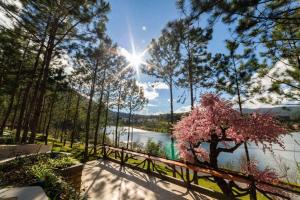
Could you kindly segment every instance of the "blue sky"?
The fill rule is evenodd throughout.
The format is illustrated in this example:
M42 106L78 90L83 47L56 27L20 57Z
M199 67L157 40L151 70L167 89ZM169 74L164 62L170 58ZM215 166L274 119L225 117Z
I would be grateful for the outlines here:
M110 18L107 27L107 33L119 46L124 48L131 52L131 48L130 37L132 36L134 43L137 52L142 52L147 46L151 40L151 39L159 37L161 31L168 22L178 18L183 17L180 12L176 7L175 0L110 0L112 10L108 17ZM139 113L146 114L156 114L169 112L169 90L161 84L160 87L150 87L151 83L157 80L144 74L140 74L138 82L144 87L149 98L149 104ZM213 53L226 51L224 47L224 40L230 37L229 32L225 26L219 23L214 30L213 39L209 45L209 50ZM189 107L189 101L187 101L183 104L175 102L183 93L186 89L186 94L189 95L187 89L175 88L174 91L174 110L179 111L184 110Z

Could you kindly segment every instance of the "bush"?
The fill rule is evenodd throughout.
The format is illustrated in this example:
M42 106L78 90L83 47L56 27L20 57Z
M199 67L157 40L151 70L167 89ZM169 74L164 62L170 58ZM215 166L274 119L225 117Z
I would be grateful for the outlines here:
M71 157L65 156L62 157L58 159L49 159L48 164L49 162L49 164L52 168L63 169L61 168L66 168L79 163L77 160Z
M25 157L20 157L1 165L0 166L0 186L5 186L9 185L20 186L37 185L43 188L50 199L80 199L80 197L73 187L72 187L66 182L65 182L59 174L57 169L60 169L68 167L78 163L78 161L70 157L63 155L56 154L54 157L54 154L42 155L37 155Z
M39 163L34 165L30 167L29 168L29 173L35 177L39 182L44 182L46 188L49 187L54 187L58 184L60 180L59 178L49 166L50 165L48 165L44 163Z
M162 145L162 143L161 142L157 143L156 143L150 139L149 139L146 144L145 149L146 153L147 153L154 156L162 156L164 154L162 148L163 150Z

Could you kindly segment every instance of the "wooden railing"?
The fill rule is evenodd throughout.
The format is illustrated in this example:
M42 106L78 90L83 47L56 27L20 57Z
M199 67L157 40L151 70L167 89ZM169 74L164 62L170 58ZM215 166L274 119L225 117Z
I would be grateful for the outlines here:
M108 145L104 145L99 147L99 152L103 159L107 159L120 164L152 175L179 185L185 186L194 190L202 192L204 187L199 187L199 179L205 179L211 181L213 177L219 177L227 180L236 182L243 185L253 186L255 187L249 187L249 190L255 190L253 194L256 194L256 190L268 198L271 199L270 195L277 196L286 199L290 199L290 194L299 195L300 197L300 188L299 186L282 182L272 183L257 180L253 177L244 174L229 170L221 169L214 169L204 165L202 166L195 165L188 163L166 159L139 152L134 151L122 148L118 148ZM272 190L262 190L260 186L266 186ZM259 183L260 187L256 187Z

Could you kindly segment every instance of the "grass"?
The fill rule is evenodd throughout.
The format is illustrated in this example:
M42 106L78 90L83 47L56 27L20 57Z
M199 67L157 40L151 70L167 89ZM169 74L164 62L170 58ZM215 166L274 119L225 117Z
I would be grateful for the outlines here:
M81 161L83 160L84 144L80 143L74 143L72 149L70 146L70 142L67 141L65 145L57 139L56 139L51 136L49 136L48 140L48 144L52 144L53 145L52 150L54 152L64 152L71 153L71 157ZM204 179L199 179L199 185L203 187L217 192L221 192L221 191L217 184L208 180ZM168 176L173 176L173 173L171 169L167 168L165 164L156 163L156 167L164 174ZM131 164L131 165L142 162L140 161L142 160L133 159L128 159L127 164ZM98 155L89 154L89 160L93 160L97 159L101 156L98 151ZM257 199L262 200L266 200L267 198L262 194L258 192L257 195ZM244 200L246 200L250 199L249 195L242 197L238 199ZM145 166L141 165L138 167L144 167L142 168L147 169L147 162L146 162ZM111 153L110 157L115 160L115 155ZM35 142L39 144L44 144L44 142L40 141ZM177 173L176 176L177 179L181 179L181 178ZM183 174L184 178L186 178L186 174L184 172ZM192 180L192 176L194 175L190 174L190 180ZM38 137L41 136L39 133Z

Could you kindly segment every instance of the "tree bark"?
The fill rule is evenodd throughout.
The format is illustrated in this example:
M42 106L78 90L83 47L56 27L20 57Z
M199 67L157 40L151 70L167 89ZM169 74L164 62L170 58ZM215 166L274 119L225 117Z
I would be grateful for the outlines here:
M52 101L50 107L49 116L47 126L45 132L45 143L47 146L48 140L49 130L52 118L54 105L56 100L56 96L57 88L55 88L55 91L53 95Z
M65 120L63 121L67 122L69 118L70 112L70 108L72 107L70 107L72 100L72 91L69 91L69 93L67 101L67 105L66 109ZM67 137L68 133L67 135L68 130L66 127L64 130L64 141L63 146L67 145L66 144Z
M94 136L94 155L98 154L97 153L98 134L100 126L101 115L102 111L102 102L104 90L104 86L106 75L106 67L104 70L103 80L101 82L101 91L100 95L98 108L97 113L96 128Z
M75 114L73 122L73 129L71 134L71 138L70 147L72 148L74 141L75 134L77 131L77 123L79 111L79 107L81 96L78 92L77 97L76 107ZM81 87L80 85L79 92Z
M219 151L217 150L218 142L218 138L216 135L212 135L212 138L210 144L210 154L209 152L210 163L211 167L215 169L218 169L218 159ZM229 184L223 179L218 177L214 177L214 179L217 184L222 191L224 195L225 195L230 199L235 199L233 192Z
M0 136L3 135L3 132L5 128L7 121L11 113L14 102L14 99L16 94L19 87L19 82L20 76L22 72L23 66L28 49L29 45L29 41L26 46L22 55L22 60L20 62L17 73L15 81L16 85L13 89L12 92L9 105L6 113L2 122L0 129Z
M131 102L130 101L129 112L128 124L128 128L127 143L127 148L126 146L127 150L129 146L130 135L131 121L132 110L131 106Z
M40 59L40 55L41 55L43 50L45 41L46 39L46 35L50 19L49 21L48 19L44 34L44 36L40 44L40 46L36 55L33 70L31 74L32 74L30 78L26 88L24 91L24 95L23 95L21 108L18 120L18 122L16 134L16 142L19 142L21 133L21 129L23 128L23 122L24 122L23 118L28 105L27 104L30 92L33 82L33 80L36 74L38 67Z
M22 94L22 90L20 89L19 93L15 107L15 108L11 124L10 130L13 130L15 127L15 121L19 107L21 99Z
M43 100L42 111L41 109L40 119L42 119L38 121L40 121L38 126L38 130L41 131L41 129L44 136L45 133L46 125L48 109L49 107L50 109L51 101L49 102L49 106L46 106L46 102L45 104L46 98L44 98ZM45 120L42 120L43 119Z
M109 92L110 86L109 85L107 89L108 89L107 93L106 106L105 118L104 129L102 137L102 144L105 144L105 140L107 128L108 120L109 104L110 90Z
M172 126L174 122L174 118L173 103L173 78L174 77L170 76L170 81L169 79L170 85L169 83L170 91L170 115L171 113L170 120L170 125ZM173 135L172 128L170 128L171 140L171 156L173 160L175 158L174 141Z
M39 115L41 110L42 104L43 99L46 92L47 85L49 72L50 63L52 58L53 51L55 46L55 42L56 36L55 38L58 28L58 23L59 19L58 18L54 18L52 26L50 32L49 41L48 39L48 44L46 52L47 52L45 58L45 65L42 83L41 84L41 89L34 114L30 124L31 124L31 133L29 141L29 143L34 143L34 142L36 135L36 130L39 119Z
M6 112L0 128L0 136L2 136L6 125L8 119L12 110L13 105L14 101L14 99L16 92L14 91L11 95L11 97L9 101L10 101L8 108Z
M238 102L239 106L240 114L243 115L242 103L240 91L240 86L238 77L238 73L236 67L236 65L233 53L231 53L231 55L234 67L235 79L236 87L238 98ZM244 147L247 161L247 165L251 164L250 163L250 157L247 145L247 142L244 142Z
M115 146L118 147L118 133L119 117L120 108L121 92L121 87L120 85L118 97L117 113L116 123L115 132Z
M92 79L92 83L90 92L89 99L88 107L86 121L86 127L85 142L84 159L84 161L87 161L88 159L88 150L89 140L90 122L90 117L92 106L93 97L94 95L95 85L97 77L98 65L98 60L97 62L94 71L93 77Z

